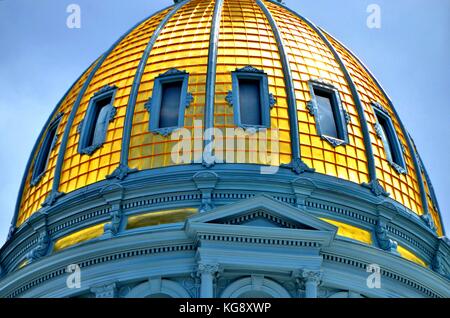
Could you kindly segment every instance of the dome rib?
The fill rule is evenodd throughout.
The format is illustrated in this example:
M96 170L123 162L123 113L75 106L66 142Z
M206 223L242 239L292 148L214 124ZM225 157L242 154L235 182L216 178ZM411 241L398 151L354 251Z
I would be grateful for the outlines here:
M414 141L410 135L409 137L411 140L413 146L413 150L417 158L419 165L420 170L423 174L422 179L424 179L423 185L424 184L425 191L427 194L427 188L430 198L431 202L435 209L428 208L429 212L435 223L439 224L435 224L441 232L441 236L446 236L445 228L442 223L443 219L438 201L430 178L426 168L418 151ZM436 220L433 216L433 212L437 213Z
M74 88L77 84L96 63L98 59L92 63L77 79L65 93L51 113L37 138L30 155L28 160L26 166L21 182L18 194L13 217L10 230L8 235L11 235L16 226L17 220L19 215L20 207L22 200L23 192L28 175L35 156L37 153L39 145L52 120L69 94Z
M0 249L0 297L27 297L44 293L64 297L104 297L97 287L107 286L109 296L153 296L133 289L147 284L149 274L139 275L142 263L150 257L163 260L151 270L177 286L179 295L207 297L224 295L228 287L191 292L178 283L202 270L204 264L226 272L232 282L256 269L276 281L288 276L295 283L292 272L299 268L290 259L329 254L326 262L316 257L315 271L308 274L319 277L320 285L306 292L305 297L329 296L337 289L349 290L356 279L365 278L367 264L379 264L390 279L384 290L361 289L361 297L409 296L444 297L448 292L450 242L445 236L443 221L433 187L413 139L405 129L390 98L370 71L351 51L320 27L284 5L282 0L173 0L173 4L141 21L123 35L84 72L59 101L36 140L21 186L8 241ZM57 287L52 281L63 274L68 261L102 274L84 282L82 293ZM211 256L197 247L211 241L220 249L234 247L250 254L244 263L239 255L206 263ZM130 289L129 295L122 294L111 282L118 281L113 268L123 264L133 273L119 278L121 287ZM322 275L330 266L343 274L351 270L353 276L338 283ZM285 247L282 252L271 255L272 264L259 262L267 253L267 239L271 245ZM164 263L175 259L180 271L164 271ZM299 296L297 291L280 285L286 296ZM215 162L205 158L214 152L223 151ZM237 264L244 269L238 273L234 270ZM211 277L201 277L208 286ZM286 263L276 262L280 255ZM269 166L277 170L262 171ZM186 261L192 270L186 272Z
M373 192L379 194L383 191L385 195L388 195L379 182L376 172L376 168L367 120L362 102L360 98L358 90L347 68L340 55L326 36L328 36L339 43L360 63L363 68L371 77L382 93L385 97L404 135L410 151L416 173L415 174L419 188L423 210L423 214L430 214L428 207L424 181L420 171L418 160L417 156L413 152L411 138L407 132L389 96L374 75L354 53L329 34L304 17L278 1L272 0L266 0L269 2L279 6L290 12L302 20L310 26L324 42L330 50L338 63L345 76L347 82L350 86L355 104L357 106L358 114L362 130L369 171L370 183L365 186L370 188ZM432 189L430 189L431 195L433 195ZM383 190L379 192L382 188Z
M419 215L430 215L435 219L442 220L433 188L413 141L407 132L391 100L376 78L358 57L327 32L277 0L256 0L248 1L265 21L265 31L270 33L272 50L277 50L277 77L284 77L283 85L276 87L284 96L283 114L278 116L284 116L285 138L291 138L285 148L286 154L282 166L288 166L298 173L314 168L320 173L335 175L368 187L376 195L392 193L392 198ZM159 42L166 29L172 30L172 18L180 11L189 10L194 0L182 0L155 13L138 23L114 43L72 86L58 104L40 134L33 148L19 191L13 225L20 221L23 207L36 213L40 206L52 206L61 193L68 193L84 186L78 174L78 162L72 158L72 143L76 142L76 126L79 122L91 95L103 85L118 77L123 94L120 98L121 117L109 143L114 142L114 156L109 155L110 162L103 153L97 154L102 157L102 177L91 177L86 185L108 178L123 179L141 157L133 155L133 137L137 115L142 115L142 106L150 87L146 74L156 73L151 57L159 47ZM331 76L326 72L323 78L338 86L347 111L351 114L350 128L354 129L352 149L338 157L333 158L335 165L347 165L347 159L356 162L345 171L320 167L329 159L320 157L333 152L317 141L313 118L302 119L302 115L309 116L301 105L306 102L307 90L300 88L307 80L301 75L320 76L329 69L313 69L310 73L308 63L302 62L302 58L316 52L310 49L302 49L310 44L292 39L296 32L305 32L314 39L311 46L319 49L318 60L322 55L331 71ZM209 5L209 31L197 42L209 45L208 50L204 50L203 73L195 74L204 76L197 86L201 86L198 96L203 96L203 110L197 114L204 115L205 130L216 126L217 91L222 89L218 83L228 85L227 80L220 80L220 49L223 13L229 3L225 0L210 0ZM48 169L47 179L39 187L27 189L27 179L40 143L53 117L68 94L79 80L78 87L69 101L73 109L64 109L67 120L61 127L58 134L62 136L58 150L52 155L54 159ZM396 175L383 156L383 150L373 131L374 120L370 104L370 100L379 101L389 111L400 139L409 173ZM122 45L137 45L139 49L133 50L132 63L122 56ZM145 35L136 40L132 31L138 29L147 29ZM385 178L395 178L406 190L398 188ZM126 76L118 75L125 62L130 66L121 73L128 72ZM146 26L148 21L159 14L149 30ZM87 161L92 161L100 159L94 156ZM295 23L301 24L302 28L296 28ZM321 148L322 153L312 151ZM291 21L285 25L284 18ZM193 26L190 22L183 21L187 25Z
M127 106L123 131L122 143L120 161L119 167L109 176L123 178L124 174L126 175L129 171L133 171L128 166L128 156L133 119L138 92L146 65L151 52L159 36L169 20L174 16L177 11L191 0L186 0L178 3L169 11L153 33L148 43L140 60L133 82Z
M391 99L379 81L363 62L348 48L344 45L338 40L327 32L324 31L328 36L341 45L344 49L348 51L352 56L363 68L372 79L378 87L385 97L394 115L402 130L406 140L413 162L419 187L420 195L421 195L422 207L424 214L430 214L427 203L426 193L424 183L424 181L420 172L419 160L415 154L411 138L399 116L393 104Z
M209 46L207 68L205 101L204 120L205 130L209 129L214 127L214 108L216 88L215 90L217 71L218 45L219 40L221 16L223 8L224 0L215 0L215 6L211 26L211 35L209 41ZM212 142L212 136L205 136L204 149L211 149L207 146Z
M281 3L276 1L268 0L270 2L280 6L287 10L305 22L309 27L315 31L317 35L321 38L332 53L336 61L339 65L351 90L352 95L357 109L361 127L362 129L364 143L370 180L369 187L380 187L376 174L376 170L371 142L370 139L370 135L364 110L360 97L354 82L340 56L333 46L317 26L307 19Z
M338 40L334 37L325 31L324 32L327 36L349 54L349 56L355 60L366 74L368 75L384 98L385 98L387 105L392 113L393 117L398 124L401 132L403 134L411 159L415 173L414 174L419 191L421 205L422 211L424 215L431 215L428 207L426 194L424 180L420 171L420 167L419 165L418 158L415 154L411 138L399 116L389 96L381 85L377 79L361 60L359 57L358 57L349 49Z
M270 24L276 40L279 52L285 79L286 91L288 97L289 127L290 125L291 146L292 156L291 163L287 165L297 173L301 173L305 171L314 171L314 169L309 168L302 160L300 148L299 131L298 124L297 105L293 80L290 64L279 28L269 9L266 6L261 0L257 0L257 3L264 13Z
M144 19L137 23L119 38L101 57L95 65L95 66L91 71L88 77L84 83L71 110L67 123L64 129L64 133L62 139L54 172L54 178L51 192L46 199L43 205L47 205L51 206L53 204L60 194L58 190L60 184L61 172L64 161L69 136L78 108L85 93L96 73L110 54L121 42L124 39L134 30L150 18L164 12L167 8L161 10Z

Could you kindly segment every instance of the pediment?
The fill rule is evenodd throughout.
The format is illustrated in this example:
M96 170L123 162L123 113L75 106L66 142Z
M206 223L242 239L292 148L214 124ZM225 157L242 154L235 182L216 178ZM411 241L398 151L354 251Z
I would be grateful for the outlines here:
M208 224L237 225L251 227L278 228L324 231L336 232L336 227L323 221L303 210L279 201L267 195L261 195L234 203L216 208L209 212L200 214L189 218L188 223L193 224L200 224L198 223Z

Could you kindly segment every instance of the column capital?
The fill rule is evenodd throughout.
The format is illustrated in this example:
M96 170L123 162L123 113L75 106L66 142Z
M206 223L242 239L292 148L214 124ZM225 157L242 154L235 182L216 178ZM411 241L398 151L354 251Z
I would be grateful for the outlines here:
M215 263L199 263L197 268L197 272L199 275L204 274L210 274L214 276L220 272L220 268L219 264Z
M323 272L319 270L302 270L300 273L300 278L302 278L305 283L314 283L317 285L319 285L322 280L323 274Z
M214 294L214 282L217 276L220 271L220 266L216 263L207 263L199 262L197 270L197 275L200 276L201 281L200 290L200 298L212 298Z
M111 283L109 284L101 285L90 287L90 291L95 294L96 298L115 298L116 294L116 283Z

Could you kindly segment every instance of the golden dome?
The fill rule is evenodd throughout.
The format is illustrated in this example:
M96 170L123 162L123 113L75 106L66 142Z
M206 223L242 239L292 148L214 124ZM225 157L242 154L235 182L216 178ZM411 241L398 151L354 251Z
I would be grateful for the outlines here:
M27 169L18 203L15 222L18 227L45 204L52 204L61 193L67 194L104 180L115 173L120 165L139 170L154 169L174 165L170 156L170 150L176 142L170 136L149 131L150 116L146 106L153 93L156 78L170 70L175 69L189 74L188 89L194 99L184 113L184 128L193 129L195 120L212 121L215 128L236 128L233 110L225 100L232 87L232 71L249 66L267 74L269 90L277 102L270 111L270 128L280 130L279 164L289 164L297 156L315 172L366 185L378 181L391 198L419 216L429 211L437 227L438 234L442 236L442 227L431 186L411 140L398 118L390 101L375 79L352 53L330 35L276 1L242 0L224 0L220 16L214 16L216 2L212 0L178 1L172 6L157 13L134 27L88 68L69 90L58 105L41 135L33 152ZM316 117L309 104L312 99L311 81L324 83L337 89L347 121L348 143L335 145L318 133ZM104 143L97 149L83 153L79 151L80 131L91 101L102 90L114 89L114 105L116 112L108 125ZM389 159L382 140L379 136L374 104L390 117L403 152L404 168L399 170ZM37 178L33 174L41 146L55 118L59 121L54 132L55 137L44 172ZM297 133L298 145L293 144L293 131ZM207 116L208 110L213 112L213 118ZM298 121L298 127L292 124L294 119ZM381 188L371 187L377 193Z

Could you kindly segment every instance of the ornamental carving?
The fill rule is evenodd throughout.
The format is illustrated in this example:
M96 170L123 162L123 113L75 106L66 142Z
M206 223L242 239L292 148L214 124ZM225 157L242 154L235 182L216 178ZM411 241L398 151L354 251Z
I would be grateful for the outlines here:
M39 235L38 241L36 246L28 253L26 257L30 262L31 263L41 258L46 255L48 250L50 241L50 237L47 231L42 231Z
M220 270L220 266L217 264L199 263L198 266L197 272L199 275L204 274L216 275Z
M317 285L319 285L322 279L323 275L322 271L314 270L302 270L300 274L300 276L306 284L307 283L314 283Z
M379 220L375 228L375 232L379 247L384 250L389 251L396 251L397 249L397 242L389 238L387 233L388 233L385 222Z

